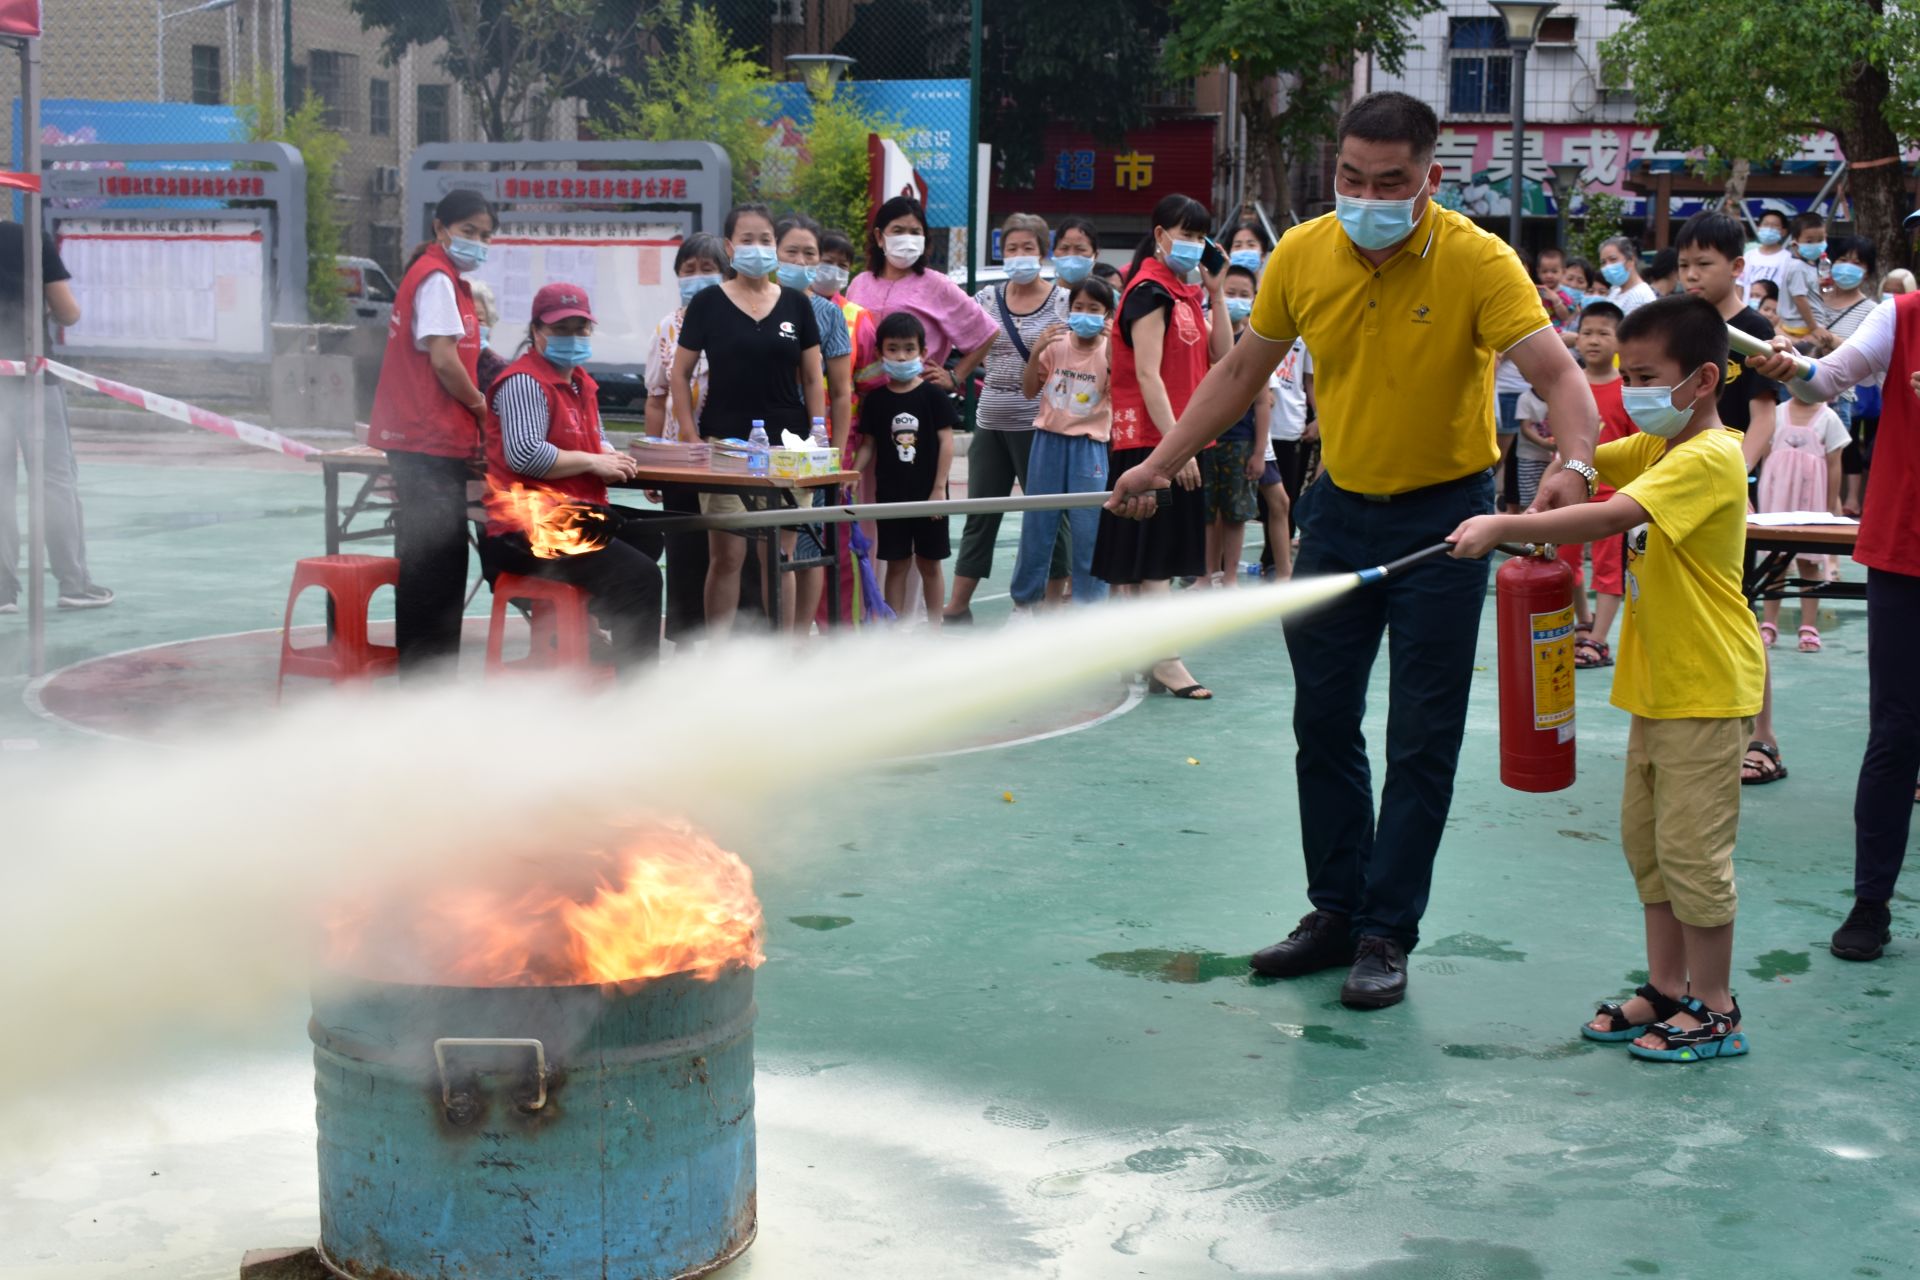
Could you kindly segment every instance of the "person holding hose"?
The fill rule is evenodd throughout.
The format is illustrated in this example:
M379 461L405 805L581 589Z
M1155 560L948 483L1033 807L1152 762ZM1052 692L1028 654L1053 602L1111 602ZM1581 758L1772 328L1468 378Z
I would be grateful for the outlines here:
M1339 120L1335 212L1296 227L1281 239L1263 274L1247 334L1209 374L1151 455L1117 481L1108 507L1118 515L1146 518L1180 469L1243 414L1298 337L1313 351L1325 473L1299 497L1299 576L1349 572L1395 559L1494 509L1494 359L1507 355L1547 403L1560 453L1541 485L1537 510L1587 502L1593 491L1597 410L1591 393L1512 248L1432 199L1443 172L1434 159L1439 123L1429 106L1405 94L1382 91L1359 99ZM1486 560L1440 558L1284 624L1297 689L1293 726L1310 911L1288 938L1252 956L1257 973L1288 977L1350 966L1340 999L1353 1008L1381 1008L1401 1001L1452 796L1489 573ZM1385 631L1391 671L1385 788L1376 814L1363 727L1368 682Z
M1920 623L1920 294L1906 293L1881 301L1837 349L1815 361L1810 382L1815 394L1828 400L1844 389L1885 377L1882 415L1853 559L1867 568L1869 713L1867 745L1858 776L1855 801L1855 878L1853 907L1829 943L1834 956L1865 962L1879 958L1891 937L1891 903L1911 831L1913 806L1920 801L1920 667L1912 659L1912 637ZM1796 376L1796 360L1789 337L1773 338L1774 355L1750 357L1746 365L1765 377L1784 380ZM1920 230L1919 209L1904 220L1908 233Z
M395 606L399 672L410 680L458 659L466 586L468 481L474 478L487 402L476 382L481 345L478 315L466 274L483 264L498 221L492 205L480 192L465 188L450 191L434 209L433 239L415 249L396 295L370 422L369 444L387 452L394 492L396 553L400 563Z

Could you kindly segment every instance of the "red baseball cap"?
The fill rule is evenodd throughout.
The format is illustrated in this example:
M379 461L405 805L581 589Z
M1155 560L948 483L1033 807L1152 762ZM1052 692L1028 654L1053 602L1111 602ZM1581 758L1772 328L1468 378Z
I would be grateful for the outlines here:
M587 292L579 286L563 282L552 282L543 286L534 297L531 310L533 321L544 324L552 324L564 319L579 317L593 322Z

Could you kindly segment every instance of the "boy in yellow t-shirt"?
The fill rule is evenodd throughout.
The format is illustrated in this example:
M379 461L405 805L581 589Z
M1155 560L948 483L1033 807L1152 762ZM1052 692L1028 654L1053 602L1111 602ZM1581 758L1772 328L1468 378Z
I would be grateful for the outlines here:
M1672 296L1636 309L1618 326L1624 404L1641 433L1600 446L1594 458L1602 480L1619 491L1607 500L1535 515L1485 516L1467 520L1450 536L1455 556L1483 556L1503 540L1574 545L1628 532L1626 614L1611 701L1632 715L1622 810L1622 841L1644 911L1649 981L1625 1002L1603 1004L1582 1033L1595 1040L1631 1040L1630 1051L1640 1058L1690 1063L1749 1051L1729 983L1736 899L1732 863L1740 800L1740 762L1762 702L1763 654L1741 583L1746 531L1746 472L1739 435L1721 426L1716 398L1728 353L1725 325L1715 306L1693 296Z

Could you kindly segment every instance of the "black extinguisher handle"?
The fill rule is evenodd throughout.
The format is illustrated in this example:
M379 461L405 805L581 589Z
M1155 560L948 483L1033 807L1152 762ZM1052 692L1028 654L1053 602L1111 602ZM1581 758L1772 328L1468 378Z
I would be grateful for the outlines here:
M1516 557L1535 557L1543 559L1552 557L1557 550L1556 545L1551 543L1539 544L1530 543L1524 544L1502 543L1497 549L1508 555Z

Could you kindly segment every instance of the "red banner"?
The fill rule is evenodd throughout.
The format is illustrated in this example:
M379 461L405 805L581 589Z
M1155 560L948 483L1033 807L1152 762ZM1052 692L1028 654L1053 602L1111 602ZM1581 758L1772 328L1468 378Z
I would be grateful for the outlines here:
M0 34L19 36L39 36L41 32L41 8L39 0L0 0Z
M1098 214L1148 213L1163 196L1180 192L1206 203L1212 196L1215 162L1214 145L1215 123L1211 118L1174 120L1126 134L1120 145L1097 145L1091 136L1053 128L1046 129L1032 187L1023 189L996 182L992 192L996 209L1018 208L1038 212Z
M24 174L7 171L0 171L0 188L8 188L25 191L40 191L42 187L39 178Z

